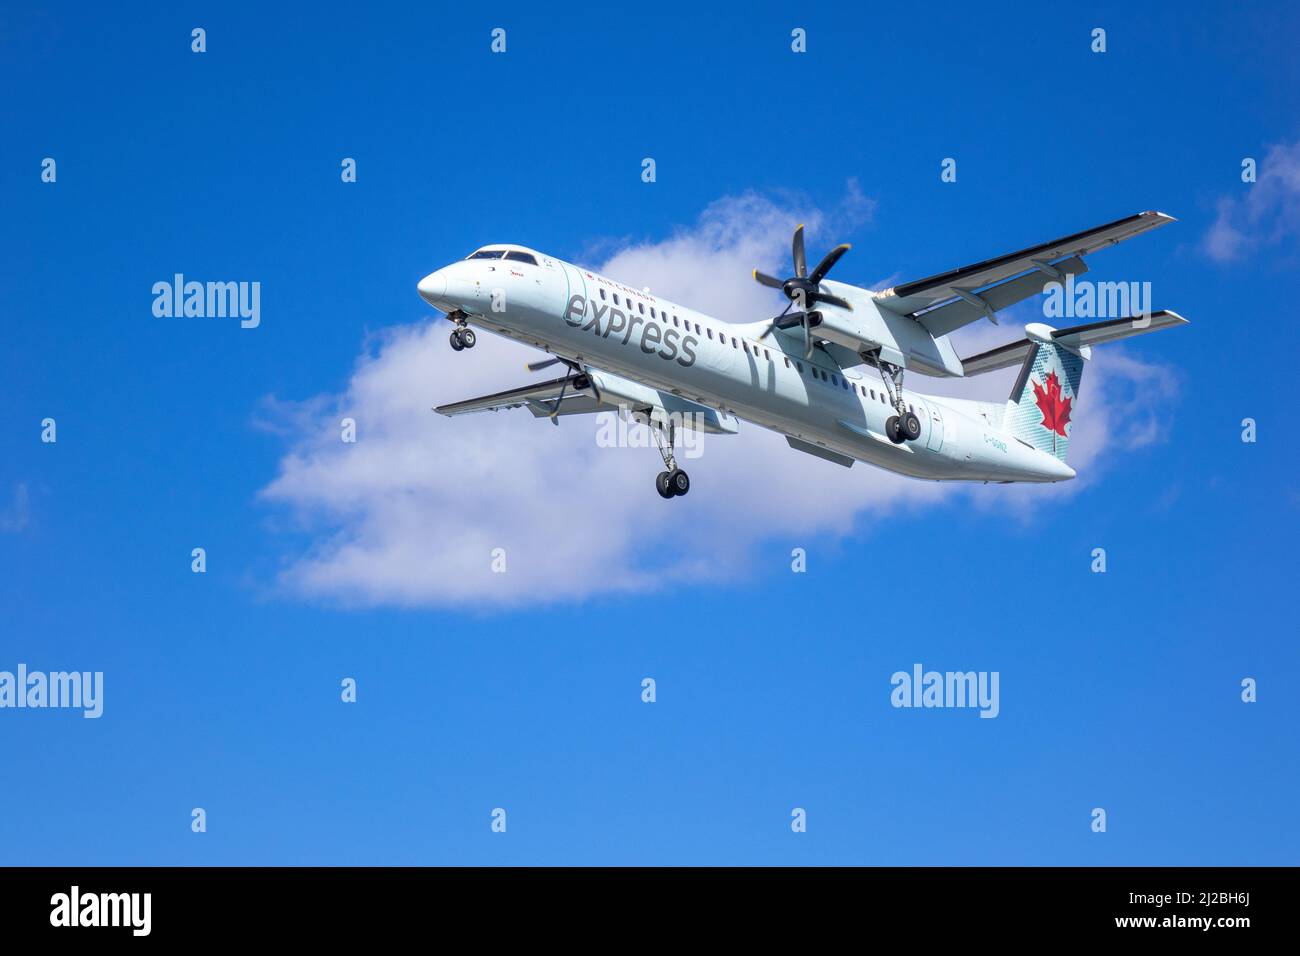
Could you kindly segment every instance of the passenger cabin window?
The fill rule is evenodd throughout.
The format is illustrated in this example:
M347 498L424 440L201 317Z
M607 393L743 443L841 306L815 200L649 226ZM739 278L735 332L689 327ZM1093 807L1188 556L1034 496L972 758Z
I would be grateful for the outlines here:
M602 300L606 300L606 292L603 288L598 291Z
M638 303L638 307L641 314L645 314L645 307L644 303Z
M537 265L536 259L532 254L519 251L510 251L505 254L505 259L511 261L523 262L528 264Z
M472 254L467 258L471 260L480 259L495 259L502 258L504 254L504 250L479 250Z

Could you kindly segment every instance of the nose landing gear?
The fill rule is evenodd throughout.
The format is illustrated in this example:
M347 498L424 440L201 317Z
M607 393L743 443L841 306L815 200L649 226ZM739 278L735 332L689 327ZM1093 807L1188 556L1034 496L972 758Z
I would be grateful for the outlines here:
M450 344L453 350L458 352L464 349L473 348L476 342L476 336L473 330L468 327L466 314L462 312L454 312L448 315L448 319L456 326L450 334Z

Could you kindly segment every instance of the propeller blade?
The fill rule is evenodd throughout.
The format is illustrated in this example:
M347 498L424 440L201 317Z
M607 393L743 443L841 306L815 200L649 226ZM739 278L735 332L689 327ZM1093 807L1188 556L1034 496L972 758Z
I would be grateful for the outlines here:
M753 272L753 278L762 285L772 288L779 289L783 288L783 282L776 278L761 272L755 269Z
M551 358L551 359L539 362L530 363L526 365L526 369L532 373L556 364L560 364L563 360L559 358Z
M811 334L811 328L809 314L806 310L802 315L803 321L803 327L806 340L805 359L810 362L813 350L813 340Z
M772 319L768 326L758 337L760 341L765 338L776 328L779 322L783 319L793 306L792 300L781 313Z
M807 268L804 241L804 224L799 224L794 233L792 251L795 276L800 278L807 277Z
M818 291L813 293L810 297L816 302L822 302L833 305L846 310L852 310L852 306L850 302L840 297L831 294Z
M848 244L841 244L828 253L814 271L808 278L814 284L819 283L844 254L852 247Z
M570 380L567 378L563 381L558 398L550 416L553 425L558 426L558 420L557 416L561 406Z

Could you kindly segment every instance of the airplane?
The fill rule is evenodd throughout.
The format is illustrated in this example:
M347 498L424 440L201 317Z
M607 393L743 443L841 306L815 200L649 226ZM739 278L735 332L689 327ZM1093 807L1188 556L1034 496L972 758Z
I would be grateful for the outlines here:
M1082 371L1093 346L1185 324L1183 316L1164 310L1056 329L1038 322L1025 325L1023 339L962 359L948 338L954 330L985 317L997 324L996 312L1088 271L1083 256L1176 220L1160 212L1144 212L1085 231L877 292L826 278L850 246L838 245L809 273L802 225L795 230L792 245L793 275L783 280L754 270L753 279L784 294L790 304L775 318L732 324L522 245L489 244L419 280L418 294L453 322L450 344L455 352L474 347L476 327L546 351L554 357L528 365L529 372L562 365L564 376L434 408L445 416L522 407L558 425L559 417L613 410L652 428L664 465L655 486L663 499L686 495L691 480L675 459L676 438L683 427L713 434L736 434L741 420L781 433L795 450L847 467L860 461L915 478L940 481L1052 483L1076 477L1066 462ZM1021 369L1006 404L923 394L902 386L905 369L930 377L968 377L1018 365Z

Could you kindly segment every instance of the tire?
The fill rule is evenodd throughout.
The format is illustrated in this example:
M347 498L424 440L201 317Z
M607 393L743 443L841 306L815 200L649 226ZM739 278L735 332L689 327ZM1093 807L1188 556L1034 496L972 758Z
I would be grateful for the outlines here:
M918 417L913 412L909 412L903 416L898 430L907 441L916 441L921 436L921 424Z
M466 328L461 330L460 336L463 347L467 349L473 348L476 343L476 336L473 330Z
M450 344L453 350L459 352L465 347L461 340L460 329L452 330L450 337Z
M898 416L891 416L886 420L885 427L886 435L890 441L896 444L901 444L903 440L900 431L900 424Z
M673 493L669 486L669 481L670 473L667 471L663 471L656 477L656 489L661 497L667 499L673 497Z
M670 488L673 494L677 496L683 496L688 493L690 486L690 481L689 477L685 471L680 469L676 469L670 475L668 480Z

